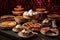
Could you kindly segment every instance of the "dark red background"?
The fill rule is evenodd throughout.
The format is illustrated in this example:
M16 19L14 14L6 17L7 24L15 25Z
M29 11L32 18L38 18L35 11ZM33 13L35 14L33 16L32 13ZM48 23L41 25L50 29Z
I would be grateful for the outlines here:
M11 15L11 11L17 6L15 5L22 5L25 9L26 10L33 9L33 10L39 7L43 7L50 11L51 13L55 13L60 14L59 10L60 12L60 0L0 0L0 15L3 14L9 14L10 13Z

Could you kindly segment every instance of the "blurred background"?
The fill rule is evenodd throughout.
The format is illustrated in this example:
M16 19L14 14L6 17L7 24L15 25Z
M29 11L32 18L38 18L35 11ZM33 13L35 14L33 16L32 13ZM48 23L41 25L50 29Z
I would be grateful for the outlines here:
M40 7L45 8L51 12L54 13L60 14L59 10L60 12L60 0L0 0L0 15L4 14L2 15L7 14L13 14L11 12L16 6L17 5L23 5L21 6L25 8L25 10L33 9L34 10L36 8ZM26 7L27 7L27 8L26 9Z

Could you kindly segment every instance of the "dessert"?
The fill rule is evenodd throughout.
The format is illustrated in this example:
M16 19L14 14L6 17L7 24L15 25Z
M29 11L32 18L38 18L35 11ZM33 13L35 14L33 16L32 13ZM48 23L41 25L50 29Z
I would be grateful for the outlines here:
M24 8L21 7L23 6L17 5L15 9L14 7L14 11L12 11L13 14L18 15L22 15L24 12Z
M37 8L36 11L41 12L45 11L47 9L43 8Z
M40 32L44 35L46 35L46 32L50 30L50 27L43 27L45 28L41 28Z
M17 32L19 32L23 30L22 26L19 24L15 26L12 30L12 31Z
M26 29L30 29L34 31L39 31L42 25L40 23L34 22L29 22L25 23L21 26Z
M0 17L1 19L5 18L14 17L13 15L4 15Z
M40 31L43 35L52 36L58 36L59 34L59 33L58 29L54 28L46 27L42 28Z
M23 17L27 19L35 19L39 18L39 14L38 16L39 13L38 12L34 12L32 9L28 11L26 11L23 13ZM37 17L36 18L36 16L37 16Z
M29 30L27 30L23 29L22 31L18 33L18 36L25 38L28 38L33 36L34 34Z
M9 29L13 28L16 24L16 22L14 21L5 21L0 23L0 28L4 28Z
M56 14L51 14L47 15L48 17L49 18L57 18L55 19L60 18L60 15Z
M24 20L23 16L16 16L14 17L16 22L19 23L25 22L25 18Z

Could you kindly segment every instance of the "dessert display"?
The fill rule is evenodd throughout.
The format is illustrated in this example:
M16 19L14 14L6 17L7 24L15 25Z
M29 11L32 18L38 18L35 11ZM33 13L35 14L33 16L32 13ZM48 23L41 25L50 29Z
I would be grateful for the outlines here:
M15 26L12 30L12 31L17 32L19 32L23 30L22 26L19 24Z
M35 22L29 22L25 23L21 26L26 29L30 29L34 31L39 31L42 25L42 24Z
M33 36L34 34L29 30L24 30L26 29L22 30L21 32L18 32L18 36L25 38L28 38Z
M0 28L4 28L9 29L13 28L16 24L16 22L14 21L5 21L0 23Z
M45 15L48 16L44 18L44 15L42 15L49 12L45 10L47 9L43 8L37 8L34 12L31 8L29 11L24 11L24 8L21 7L23 6L17 5L15 9L14 7L14 11L11 12L15 15L14 16L12 15L5 15L0 17L0 29L9 29L7 30L12 29L13 32L18 33L16 34L20 37L27 38L34 36L34 34L37 35L41 34L47 36L58 36L59 35L59 31L56 24L55 19L56 17L56 19L60 17L60 15L54 14L49 15L51 14ZM39 38L41 39L39 40L45 40L43 39ZM53 15L54 15L54 16L53 17Z
M23 6L17 5L15 9L14 7L14 11L11 12L15 15L22 15L24 12L24 8L21 7Z

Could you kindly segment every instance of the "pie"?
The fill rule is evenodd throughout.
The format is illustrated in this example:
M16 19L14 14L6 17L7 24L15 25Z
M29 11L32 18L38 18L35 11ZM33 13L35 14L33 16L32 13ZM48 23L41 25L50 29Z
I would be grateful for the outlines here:
M40 23L34 22L29 22L25 23L21 26L26 29L30 29L35 31L39 31L42 25Z
M9 28L9 29L14 27L16 24L16 22L14 21L5 21L0 23L0 28Z

